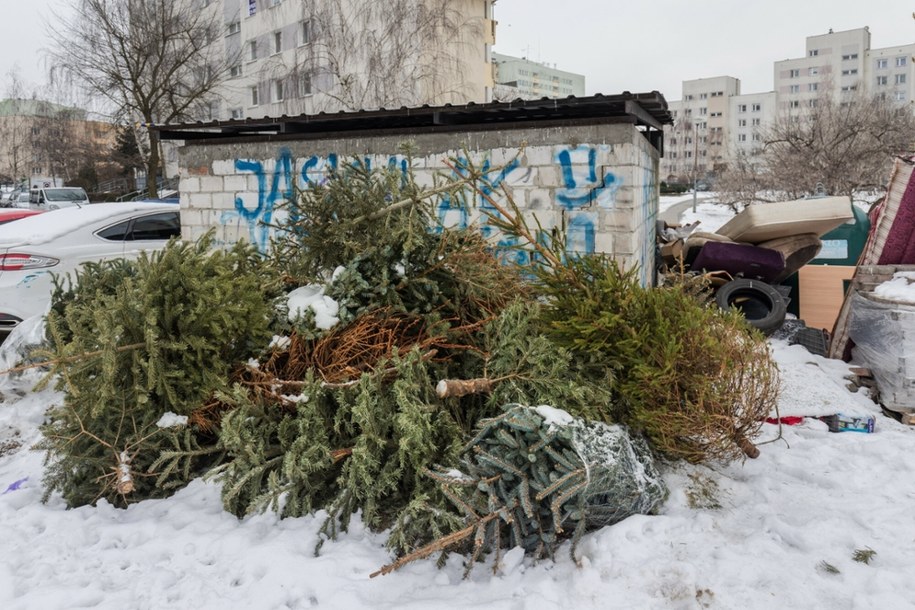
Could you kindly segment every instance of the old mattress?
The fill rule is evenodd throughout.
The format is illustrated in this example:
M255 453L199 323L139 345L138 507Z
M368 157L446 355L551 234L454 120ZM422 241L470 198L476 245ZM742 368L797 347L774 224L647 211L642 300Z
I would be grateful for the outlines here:
M712 241L708 241L702 247L691 266L692 270L719 271L725 271L733 276L770 281L782 273L785 267L785 258L781 252L748 244Z
M853 218L850 197L825 197L773 203L751 205L722 226L717 233L737 242L757 243L797 234L812 233L820 236Z

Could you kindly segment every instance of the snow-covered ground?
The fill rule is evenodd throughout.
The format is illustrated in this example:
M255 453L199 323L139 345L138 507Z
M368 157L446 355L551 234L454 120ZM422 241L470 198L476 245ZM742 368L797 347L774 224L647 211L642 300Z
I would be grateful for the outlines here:
M817 415L841 411L875 416L876 433L832 433L817 419L807 418L799 425L783 427L780 441L777 425L765 424L759 459L705 468L676 464L663 467L671 494L659 515L634 517L587 535L580 547L580 567L564 553L556 561L532 562L514 550L497 566L480 564L465 581L460 557L454 555L441 571L430 561L416 562L389 576L372 578L368 575L392 559L383 547L384 535L367 532L356 519L351 530L313 556L322 515L281 521L270 513L239 520L222 510L217 484L197 481L167 500L148 500L121 511L106 504L67 510L59 496L41 504L42 453L32 450L46 406L62 397L51 390L19 396L10 386L24 388L33 377L4 381L0 417L0 585L0 609L103 608L332 608L452 609L465 608L539 609L546 608L855 608L896 609L915 607L911 577L915 564L915 430L882 415L870 399L846 389L847 365L813 355L800 347L773 340L774 354L784 372L780 415ZM856 551L875 551L868 564L853 560Z
M848 365L811 354L802 347L771 339L772 350L781 370L780 416L807 416L797 426L765 424L760 438L761 457L741 463L708 466L662 465L671 494L658 515L633 517L587 535L579 546L580 566L563 553L554 561L531 562L517 549L508 552L497 566L489 559L463 581L462 557L453 555L440 571L432 560L416 562L386 577L368 577L392 558L384 549L384 534L369 533L356 518L348 532L313 555L323 515L281 520L269 513L238 520L222 510L218 485L198 480L168 499L145 501L120 511L105 503L68 511L58 495L42 504L42 454L30 448L40 439L38 428L47 406L63 398L56 391L28 392L38 373L17 377L0 374L0 609L177 609L388 608L426 610L465 608L528 610L568 608L586 609L799 608L896 610L915 607L915 430L887 417L862 393L848 390ZM875 433L832 433L816 416L838 413L876 418ZM704 213L702 230L713 230L714 218ZM10 365L0 352L0 370Z

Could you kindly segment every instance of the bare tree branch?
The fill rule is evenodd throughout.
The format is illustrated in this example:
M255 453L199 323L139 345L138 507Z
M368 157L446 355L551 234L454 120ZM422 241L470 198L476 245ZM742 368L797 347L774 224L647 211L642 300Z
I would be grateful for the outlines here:
M859 94L838 101L825 95L812 101L812 107L787 109L770 125L761 131L763 146L757 155L738 155L719 179L716 187L725 202L734 204L799 198L814 193L818 184L822 184L828 194L855 197L856 192L885 188L894 156L911 152L915 143L915 115L909 105L903 106L882 97Z
M236 58L227 56L220 44L212 44L223 36L222 16L213 8L207 8L196 2L178 2L174 0L72 0L74 15L51 28L54 45L49 57L54 71L88 93L105 98L114 106L115 114L128 121L147 125L199 118L215 98L214 89L227 75ZM150 197L157 197L157 180L160 169L160 154L156 132L144 128L141 148L148 152L146 160L148 192Z

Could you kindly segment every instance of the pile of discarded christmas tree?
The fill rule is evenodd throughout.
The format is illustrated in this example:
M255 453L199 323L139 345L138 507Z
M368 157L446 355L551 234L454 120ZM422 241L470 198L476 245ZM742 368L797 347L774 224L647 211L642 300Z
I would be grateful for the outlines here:
M686 280L657 288L643 288L634 273L601 256L567 256L562 233L528 226L507 191L494 194L479 171L468 164L452 179L423 190L409 172L370 169L346 164L291 202L267 257L244 245L215 250L209 240L176 244L138 260L86 265L75 284L61 278L48 317L44 358L65 400L50 410L45 426L46 494L60 493L71 507L105 500L117 506L168 495L198 476L220 480L226 509L239 516L263 509L294 517L325 509L324 539L333 538L357 511L372 530L390 530L388 544L397 559L385 572L414 559L451 551L468 554L468 569L480 555L518 546L538 557L549 557L565 542L572 551L581 534L632 515L657 511L667 495L657 460L715 461L741 459L757 450L750 441L776 401L778 379L765 340L737 315L709 306L701 285ZM436 226L436 209L444 201L485 201L490 223L521 248L507 257L473 229L457 230Z

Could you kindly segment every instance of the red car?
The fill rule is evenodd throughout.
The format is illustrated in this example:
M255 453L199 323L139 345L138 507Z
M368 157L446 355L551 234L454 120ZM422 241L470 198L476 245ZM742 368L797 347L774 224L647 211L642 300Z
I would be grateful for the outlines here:
M9 209L0 209L0 225L19 219L38 214L43 213L43 210L20 209L16 208L11 208Z

